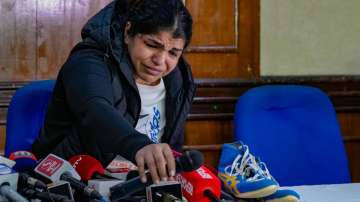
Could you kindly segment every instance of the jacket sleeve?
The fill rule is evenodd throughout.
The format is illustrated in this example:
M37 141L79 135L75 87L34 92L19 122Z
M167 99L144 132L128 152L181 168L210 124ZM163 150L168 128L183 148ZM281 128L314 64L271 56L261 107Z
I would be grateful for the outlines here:
M86 144L86 141L94 141L99 147L102 153L117 153L134 162L135 153L141 148L152 143L148 137L136 131L132 125L118 112L114 106L113 99L113 89L111 83L111 75L109 69L101 56L90 54L80 54L69 59L62 70L62 80L65 90L67 102L76 119L82 130L79 137L82 144Z

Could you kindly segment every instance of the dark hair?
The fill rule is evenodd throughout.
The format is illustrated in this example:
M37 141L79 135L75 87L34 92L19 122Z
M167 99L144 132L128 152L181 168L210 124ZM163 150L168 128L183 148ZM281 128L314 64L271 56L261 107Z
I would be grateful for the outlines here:
M127 21L131 23L131 26L128 32L129 36L133 37L137 34L153 34L157 33L161 31L169 31L173 32L173 38L183 38L185 41L185 47L187 47L190 42L192 34L192 18L189 12L181 0L127 0L126 13ZM118 0L123 1L125 0Z

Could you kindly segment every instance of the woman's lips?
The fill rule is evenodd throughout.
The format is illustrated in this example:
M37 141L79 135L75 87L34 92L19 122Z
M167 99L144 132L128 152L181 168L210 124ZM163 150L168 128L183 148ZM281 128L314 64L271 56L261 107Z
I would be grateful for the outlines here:
M150 67L146 65L143 66L146 68L146 72L154 76L159 76L157 75L161 74L161 71L155 68Z

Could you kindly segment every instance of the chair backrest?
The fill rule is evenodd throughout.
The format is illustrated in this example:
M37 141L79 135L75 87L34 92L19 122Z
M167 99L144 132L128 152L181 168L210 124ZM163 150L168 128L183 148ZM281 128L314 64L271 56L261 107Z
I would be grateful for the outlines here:
M295 85L266 85L251 89L244 93L238 100L235 111L234 122L235 139L243 141L243 143L248 145L251 153L258 157L267 164L268 169L281 186L316 184L347 183L351 181L346 152L344 146L335 111L331 102L326 94L317 88L307 86Z
M5 151L5 156L9 156L12 152L20 150L31 150L32 144L38 135L43 124L48 104L53 91L54 86L55 82L52 80L45 80L41 81L36 81L26 85L16 91L11 101L8 109L7 118L6 132Z

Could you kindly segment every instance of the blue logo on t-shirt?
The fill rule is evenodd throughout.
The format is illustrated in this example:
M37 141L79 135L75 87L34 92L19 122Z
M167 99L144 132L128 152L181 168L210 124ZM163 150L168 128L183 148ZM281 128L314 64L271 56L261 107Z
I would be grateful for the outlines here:
M150 138L153 142L157 143L159 142L158 138L160 130L160 118L161 118L159 109L158 109L155 107L153 107L153 118L151 122L150 120L150 130L151 128L150 134Z

